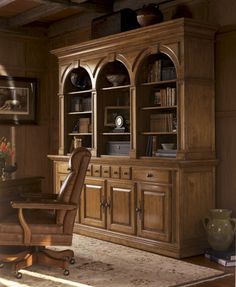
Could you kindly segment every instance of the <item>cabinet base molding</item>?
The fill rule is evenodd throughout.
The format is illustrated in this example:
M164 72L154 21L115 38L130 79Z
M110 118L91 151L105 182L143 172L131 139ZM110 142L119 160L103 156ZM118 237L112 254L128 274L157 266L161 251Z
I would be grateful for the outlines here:
M179 247L177 243L166 243L158 241L151 240L135 236L127 235L120 233L104 230L89 226L82 225L77 223L74 228L74 233L102 240L108 241L113 243L122 245L154 253L165 256L169 256L178 259L188 257L198 254L203 254L205 249L207 245L205 240L199 240L197 246L195 240L195 245Z

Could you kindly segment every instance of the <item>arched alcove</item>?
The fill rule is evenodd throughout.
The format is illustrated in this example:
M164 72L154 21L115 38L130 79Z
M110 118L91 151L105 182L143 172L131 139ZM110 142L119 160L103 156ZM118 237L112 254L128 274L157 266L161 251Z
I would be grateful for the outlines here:
M64 83L64 112L65 116L64 121L65 135L64 133L65 141L65 152L70 153L77 146L83 146L92 149L92 136L93 138L92 129L93 116L92 97L92 83L89 74L86 69L82 67L78 67L70 71L67 76Z
M114 60L116 61L106 63L101 69L99 72L97 79L97 86L96 84L97 89L103 88L106 87L115 87L119 86L128 85L130 84L130 78L127 69L124 64L117 60Z
M130 78L127 70L124 64L117 60L112 62L106 62L100 70L96 81L97 97L97 105L98 115L97 119L98 135L98 141L103 144L99 144L98 154L102 155L103 154L110 155L114 154L118 156L121 155L129 155L130 145ZM119 149L115 150L118 145Z
M88 90L92 88L91 80L89 74L86 70L85 68L81 67L73 69L68 73L68 74L65 81L64 87L64 91L68 92L79 91Z
M139 129L137 144L138 142L138 153L142 156L160 156L163 154L172 156L176 156L176 152L178 143L177 132L177 93L176 70L173 61L165 53L147 54L140 63L136 71L136 81L137 91L136 95L137 103L137 114L139 111L139 115L137 118L137 125Z
M143 59L139 65L138 70L136 76L136 83L155 82L171 80L177 79L176 78L176 70L173 62L170 57L163 53L158 53L154 54L151 54L143 58Z

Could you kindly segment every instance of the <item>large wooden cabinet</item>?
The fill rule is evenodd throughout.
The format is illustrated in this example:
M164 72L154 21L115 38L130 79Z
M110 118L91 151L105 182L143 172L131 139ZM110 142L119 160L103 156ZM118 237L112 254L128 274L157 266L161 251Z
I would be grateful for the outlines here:
M54 187L56 193L67 172L68 156L75 146L81 145L91 149L92 158L88 169L80 206L75 232L178 258L201 253L206 245L206 240L201 221L209 209L214 207L215 177L215 125L214 102L214 27L188 19L182 18L86 42L52 51L58 57L59 67L60 142L58 155L48 155L54 161Z

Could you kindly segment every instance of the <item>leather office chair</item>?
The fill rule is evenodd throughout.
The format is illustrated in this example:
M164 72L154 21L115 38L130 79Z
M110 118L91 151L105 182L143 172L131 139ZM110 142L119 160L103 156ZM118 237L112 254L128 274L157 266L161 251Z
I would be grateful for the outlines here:
M79 203L80 196L83 186L87 168L90 160L91 154L87 149L82 147L74 150L71 155L69 162L69 173L66 178L61 187L59 194L47 196L43 194L32 197L25 200L11 202L11 207L17 211L7 216L0 221L0 262L3 268L5 263L9 263L13 264L17 279L23 276L18 270L30 266L35 263L58 267L64 269L64 275L69 275L68 264L74 262L74 255L73 251L69 249L61 251L47 249L46 246L72 246L73 228ZM9 251L3 249L10 249L10 253ZM20 246L21 250L17 250ZM52 198L54 195L55 199Z

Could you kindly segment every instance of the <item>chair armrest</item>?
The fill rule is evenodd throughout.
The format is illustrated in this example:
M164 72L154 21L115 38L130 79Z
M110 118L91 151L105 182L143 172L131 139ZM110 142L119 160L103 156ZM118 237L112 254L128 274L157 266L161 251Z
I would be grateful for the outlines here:
M27 200L36 199L57 199L58 195L59 194L45 193L37 193L27 192L23 192L25 193L21 193L20 196L21 197Z
M18 201L12 201L11 204L12 208L33 209L44 209L63 210L72 210L77 208L77 205L62 203L55 201L48 201L50 200L42 202L43 201L38 202Z

